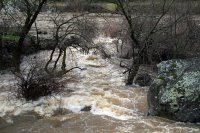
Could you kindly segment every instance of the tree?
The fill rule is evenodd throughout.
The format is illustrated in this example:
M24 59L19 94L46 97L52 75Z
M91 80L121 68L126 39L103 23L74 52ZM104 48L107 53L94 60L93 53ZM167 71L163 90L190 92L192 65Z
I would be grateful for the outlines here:
M25 18L25 21L20 24L21 26L21 30L19 34L20 37L18 43L14 56L15 68L16 71L20 71L20 62L21 54L23 46L24 41L32 26L36 20L43 7L47 1L48 0L7 0L9 1L5 0L1 2L4 6L5 10L9 16L10 15L13 19L14 17L14 15L18 15L18 13L22 13L24 18ZM10 8L12 7L13 9Z
M128 37L131 41L132 53L132 64L130 68L128 68L128 74L127 85L131 85L133 82L133 80L137 73L141 64L151 63L152 61L152 55L148 54L150 49L151 51L153 46L158 49L158 47L154 44L158 44L163 41L167 39L172 39L172 37L170 36L165 37L167 31L169 31L170 27L171 27L186 19L187 13L189 8L187 8L180 13L175 19L170 19L168 18L172 18L176 17L172 14L170 14L173 5L176 5L176 4L176 0L166 0L156 1L152 0L151 2L147 3L148 7L144 8L143 6L139 4L135 6L134 3L129 0L116 0L116 2L118 6L118 13L122 15L123 16L125 20L125 24L127 25L127 33ZM151 53L155 52L156 51L152 51ZM181 4L177 2L179 4Z
M3 62L3 53L2 42L2 38L0 33L0 67Z
M45 69L47 73L53 76L62 76L62 75L67 73L72 70L77 68L82 70L83 69L77 66L69 69L66 69L67 64L66 63L66 58L67 54L66 53L68 48L73 48L77 49L79 48L83 51L88 53L90 49L94 47L93 43L93 39L96 37L97 29L95 21L94 21L90 18L89 13L85 13L79 12L72 15L69 15L67 19L61 15L63 14L58 11L53 13L55 14L51 16L51 19L54 24L53 40L54 44L51 54L47 63L46 64ZM55 56L54 56L57 50L58 50L59 53L57 57ZM62 60L61 66L58 65L59 60ZM55 61L52 57L56 57Z

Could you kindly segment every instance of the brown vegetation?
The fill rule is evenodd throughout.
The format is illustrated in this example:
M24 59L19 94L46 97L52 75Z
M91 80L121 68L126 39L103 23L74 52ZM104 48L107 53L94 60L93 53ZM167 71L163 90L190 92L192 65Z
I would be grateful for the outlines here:
M26 71L19 73L14 73L16 77L18 80L17 87L15 91L16 93L16 97L20 99L24 99L27 101L33 101L37 100L42 97L51 96L57 94L62 91L62 86L61 84L57 82L55 78L48 75L44 73L44 70L43 70L37 66L32 66L30 70L29 69L27 73Z

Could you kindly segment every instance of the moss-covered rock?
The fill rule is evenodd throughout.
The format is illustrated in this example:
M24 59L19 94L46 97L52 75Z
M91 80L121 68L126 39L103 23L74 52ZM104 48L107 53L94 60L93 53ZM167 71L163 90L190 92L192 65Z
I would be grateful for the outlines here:
M154 81L149 90L148 94L148 98L149 108L148 113L151 115L155 115L164 117L180 121L188 122L200 122L200 67L200 59L196 58L191 58L193 59L179 60L168 60L170 61L161 62L158 66L158 76Z

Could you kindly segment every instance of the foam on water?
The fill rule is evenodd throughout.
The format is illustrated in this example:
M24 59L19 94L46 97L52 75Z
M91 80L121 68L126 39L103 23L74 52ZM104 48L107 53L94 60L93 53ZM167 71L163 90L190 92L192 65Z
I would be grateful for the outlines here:
M72 57L67 58L74 58L79 66L83 68L88 68L84 71L75 70L74 72L77 77L79 81L75 83L68 83L66 86L69 88L73 89L74 91L70 96L63 94L58 95L54 97L42 98L40 100L28 103L24 101L16 99L9 91L1 92L0 95L0 116L2 117L6 115L18 115L21 113L28 111L34 111L40 115L49 116L53 115L54 111L58 109L58 108L62 108L70 110L73 112L80 112L83 108L87 106L91 106L91 113L101 115L107 115L119 119L124 120L132 118L132 114L133 110L132 109L128 109L119 104L115 105L111 102L113 98L117 102L131 102L126 99L118 96L110 91L109 89L115 86L116 88L124 85L124 77L120 69L113 65L107 60L103 60L99 55L96 60L86 60L91 55L85 55L81 53L77 53ZM27 64L31 59L31 62L34 56L38 59L41 59L44 55L48 55L51 53L49 51L45 51L45 52L25 58L21 66L23 68L28 68ZM9 85L11 81L15 82L12 74L8 75L2 76L0 84L1 88ZM99 38L98 41L102 41L107 43L111 43L112 39ZM46 59L49 56L45 56ZM75 91L74 88L78 88Z
M52 117L57 110L62 109L66 109L75 113L68 115L76 118L76 114L82 114L75 121L71 120L68 122L74 122L75 126L77 121L86 122L84 121L90 122L87 117L107 122L108 124L115 123L116 129L115 127L116 132L136 132L138 133L143 132L147 133L158 132L163 132L170 133L178 131L195 133L200 131L198 128L189 127L175 122L168 122L159 118L152 117L148 118L146 117L147 107L146 89L138 87L125 87L125 79L122 73L122 69L115 65L109 60L103 60L100 56L96 56L94 60L87 60L92 54L86 55L76 51L72 56L67 56L67 64L71 64L73 66L68 66L69 68L77 65L82 68L87 68L84 71L76 70L60 79L64 84L65 88L64 92L53 97L42 98L36 101L31 102L27 102L15 98L9 86L13 86L16 81L12 74L4 74L0 76L0 117L6 118L7 122L13 122L8 116L16 116L26 112L32 111L42 116L48 117L49 120L54 119L64 122L68 117L67 115L57 118ZM24 58L21 68L27 67L27 62L35 58L34 56L42 61L48 59L50 51L43 51L41 53ZM84 107L91 107L90 114L97 116L101 116L103 117L95 117L81 112ZM112 38L105 43L112 45ZM69 89L74 91L70 93L66 93ZM97 41L106 40L108 39L101 38ZM105 118L102 116L108 116L112 119ZM39 129L36 124L34 128ZM92 124L90 128L95 128ZM77 129L76 125L73 130ZM71 82L69 79L73 77ZM41 125L39 121L37 125ZM86 125L87 129L90 125ZM98 130L102 130L101 126ZM49 127L45 130L48 131ZM72 60L76 62L70 62ZM63 129L66 126L62 126ZM42 131L44 127L40 130ZM108 131L110 130L108 126Z

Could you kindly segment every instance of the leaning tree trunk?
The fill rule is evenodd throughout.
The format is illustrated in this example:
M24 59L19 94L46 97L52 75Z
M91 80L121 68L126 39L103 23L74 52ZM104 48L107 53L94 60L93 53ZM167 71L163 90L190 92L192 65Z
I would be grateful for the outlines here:
M26 35L21 35L20 39L19 39L17 48L14 55L16 57L14 59L15 71L19 72L20 71L20 67L21 59L22 48L25 38Z
M48 0L43 0L39 3L38 7L34 13L33 15L31 12L30 5L28 4L31 4L27 2L29 1L26 1L28 6L27 7L27 17L25 23L23 27L20 35L20 39L19 39L17 48L15 52L15 61L14 59L15 65L15 69L18 73L20 70L20 66L21 60L20 62L21 57L22 49L24 41L32 26L35 21L36 21L37 17L39 14L43 6L47 1Z
M133 81L139 70L140 65L143 64L148 64L150 61L149 60L147 48L148 47L144 46L143 49L142 49L138 51L139 50L135 50L139 52L136 53L133 53L133 58L134 58L133 62L132 67L129 71L128 77L126 85L130 85L133 84ZM134 52L134 50L132 51Z
M62 64L62 68L61 66L62 70L65 70L66 68L66 49L65 47L64 52Z

